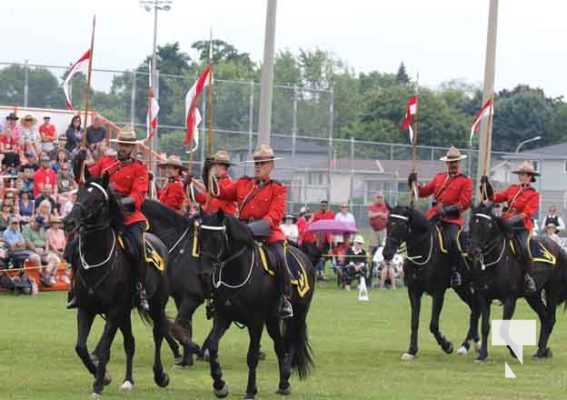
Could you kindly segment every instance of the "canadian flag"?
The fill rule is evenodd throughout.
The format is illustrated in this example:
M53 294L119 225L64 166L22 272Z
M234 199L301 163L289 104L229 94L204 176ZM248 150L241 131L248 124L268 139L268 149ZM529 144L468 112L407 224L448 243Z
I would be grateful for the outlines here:
M402 130L409 129L409 134L410 142L413 143L413 138L414 138L412 126L412 115L415 115L417 113L417 109L418 99L417 95L413 95L415 96L411 96L407 104L406 109L405 117L400 127Z
M147 135L146 140L150 140L157 131L158 123L157 116L160 108L157 100L152 89L150 87L148 94L148 98L147 121Z
M67 72L65 80L63 82L63 89L65 96L67 110L74 110L74 109L71 103L70 94L70 89L71 81L73 77L76 73L84 70L88 65L91 55L91 50L89 49L75 62Z
M196 147L198 144L198 126L202 120L201 115L197 107L197 102L203 90L203 88L209 84L209 77L211 73L210 65L208 65L187 93L185 98L186 114L186 127L187 131L185 140L183 145L187 145L194 141Z
M471 128L469 142L469 146L471 146L474 135L479 129L479 125L482 119L494 113L493 98L491 97L484 104L479 112L476 116L474 120Z

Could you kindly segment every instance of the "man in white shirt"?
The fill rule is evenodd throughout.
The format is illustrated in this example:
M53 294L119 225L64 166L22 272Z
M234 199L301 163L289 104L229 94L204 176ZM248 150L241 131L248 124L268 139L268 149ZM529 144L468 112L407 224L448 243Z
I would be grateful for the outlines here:
M548 209L548 215L542 220L541 229L542 233L546 231L546 227L550 224L555 224L556 228L555 234L560 234L565 228L565 224L561 216L557 214L557 209L555 205L551 205Z

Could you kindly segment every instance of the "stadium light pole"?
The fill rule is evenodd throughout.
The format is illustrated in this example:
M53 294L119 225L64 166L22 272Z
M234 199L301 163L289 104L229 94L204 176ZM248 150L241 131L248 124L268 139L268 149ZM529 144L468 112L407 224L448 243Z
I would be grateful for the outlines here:
M151 77L152 87L156 100L159 100L159 84L157 81L158 77L157 68L157 41L158 19L158 11L167 11L171 10L172 0L140 0L139 4L148 12L154 11L154 16L153 42L151 64ZM158 144L157 137L157 131L152 138L152 149L157 152L158 151L157 144Z
M541 140L542 138L541 136L537 136L523 141L518 144L515 150L515 154L517 154L521 151L520 150L525 144Z

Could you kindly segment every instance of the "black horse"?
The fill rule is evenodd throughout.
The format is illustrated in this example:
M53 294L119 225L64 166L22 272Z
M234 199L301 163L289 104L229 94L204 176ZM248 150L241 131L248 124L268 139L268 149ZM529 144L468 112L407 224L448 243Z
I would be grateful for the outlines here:
M260 249L254 240L246 225L231 216L226 216L220 211L212 215L203 215L199 234L201 261L206 268L210 267L216 311L209 346L209 360L214 391L216 397L224 397L228 395L228 388L222 377L222 372L218 357L218 348L221 337L233 320L247 326L250 339L247 356L247 364L249 369L246 398L253 399L257 395L256 372L258 361L258 352L264 324L273 341L278 360L280 374L278 390L279 394L290 394L289 379L293 368L297 371L300 379L306 378L313 364L311 350L308 342L306 320L313 294L315 281L315 270L306 255L291 245L287 251L288 262L304 272L298 280L300 290L293 291L292 300L294 316L284 322L275 317L275 309L279 296L279 286L262 261L270 258L269 253Z
M537 350L534 359L549 358L553 355L547 344L555 322L556 307L567 298L567 256L558 244L546 237L537 237L533 239L547 250L539 263L535 258L533 276L538 290L532 295L524 297L523 284L524 270L517 255L519 248L512 238L512 232L503 218L494 216L492 212L492 203L482 203L472 211L470 222L470 243L468 253L472 263L473 280L477 300L482 317L482 348L476 361L484 361L488 355L487 342L490 326L490 302L496 298L503 303L503 320L511 319L514 313L517 299L523 296L542 322Z
M63 220L65 231L70 234L78 233L78 250L74 256L72 264L77 266L73 285L78 303L78 335L75 350L85 366L94 377L92 398L100 397L104 385L109 383L106 366L110 356L110 348L117 330L120 329L124 337L124 347L126 355L126 376L121 388L130 390L133 386L132 367L135 345L131 322L131 310L134 304L134 278L130 258L120 244L118 232L122 226L122 216L117 202L108 186L108 177L106 173L101 180L87 180L78 193L76 202L71 211ZM148 266L146 285L149 297L150 310L148 314L142 314L143 319L153 323L153 335L155 347L153 372L156 384L161 387L166 387L170 379L163 369L160 354L161 345L164 335L171 328L181 334L182 330L167 320L165 312L168 296L167 281L160 271ZM98 314L103 315L106 320L103 332L95 353L96 361L90 357L87 347L87 341L94 318ZM167 251L160 241L149 235L148 239L166 263Z
M189 342L183 343L184 349L183 357L179 357L177 342L169 336L165 337L175 357L179 359L177 366L188 366L193 364L193 353L198 352L198 348L192 341L192 317L195 311L205 300L209 290L206 286L206 279L199 263L196 229L196 219L183 216L172 209L156 201L146 200L142 206L142 211L149 221L149 232L155 234L167 247L169 255L167 275L169 281L170 293L174 300L178 311L176 322L187 330Z
M391 260L402 243L406 243L407 253L403 268L411 307L411 332L409 350L401 356L403 360L412 360L418 352L418 333L421 299L424 293L432 295L432 308L430 324L430 330L437 342L445 353L450 354L454 351L453 343L446 339L439 330L439 321L444 301L445 292L449 288L452 268L452 263L448 253L443 248L435 222L427 220L423 213L410 207L399 205L390 210L387 225L387 236L383 254L385 261ZM476 308L471 286L467 280L467 274L464 270L463 277L464 283L455 289L459 297L468 305L471 310L467 335L458 351L460 355L467 354L472 340L478 347L478 325L479 313Z

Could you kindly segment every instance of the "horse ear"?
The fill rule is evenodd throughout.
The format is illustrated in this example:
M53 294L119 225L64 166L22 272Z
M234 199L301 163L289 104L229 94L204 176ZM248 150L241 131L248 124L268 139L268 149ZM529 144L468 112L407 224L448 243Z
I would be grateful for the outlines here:
M101 183L104 188L107 188L109 184L109 175L108 173L104 173L102 176L102 178Z

